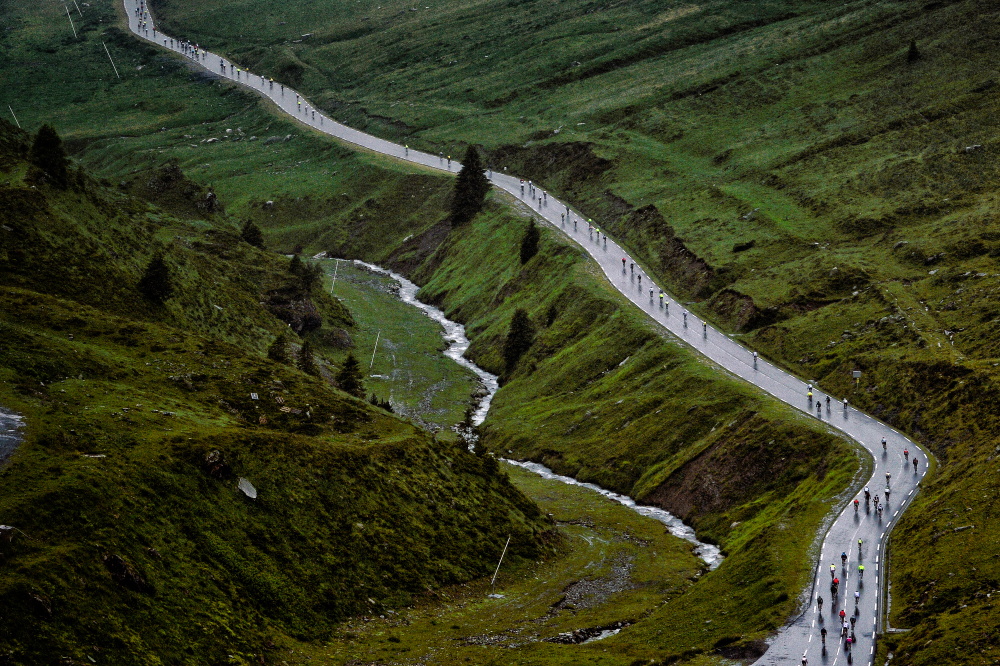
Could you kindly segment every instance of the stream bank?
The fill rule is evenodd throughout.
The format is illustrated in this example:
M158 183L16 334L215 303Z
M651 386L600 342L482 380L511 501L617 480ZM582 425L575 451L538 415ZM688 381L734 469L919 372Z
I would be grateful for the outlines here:
M355 264L373 272L389 276L400 284L398 295L400 300L419 309L443 327L442 336L450 345L443 353L457 363L475 373L482 381L486 394L478 404L472 419L473 425L480 425L485 419L494 396L499 388L498 377L486 371L464 357L470 345L463 325L448 319L440 309L417 300L418 286L396 272L355 259ZM556 474L546 467L536 462L511 460L500 458L503 462L526 469L544 478L590 489L643 515L663 523L671 534L694 544L694 553L704 561L710 570L717 568L724 559L719 547L698 541L693 529L671 513L658 507L639 505L630 497L610 491L593 484L580 482L574 478Z

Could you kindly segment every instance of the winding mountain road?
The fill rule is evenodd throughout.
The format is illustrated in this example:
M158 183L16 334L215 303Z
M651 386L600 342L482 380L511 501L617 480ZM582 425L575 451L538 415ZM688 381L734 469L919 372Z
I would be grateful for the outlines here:
M874 471L867 485L885 506L880 515L861 497L857 512L851 502L835 519L823 540L809 604L801 614L778 632L758 664L801 664L805 656L810 663L831 666L849 663L844 640L839 638L840 610L856 618L853 663L871 665L885 597L885 542L889 531L907 506L927 470L927 456L903 434L844 403L815 389L813 399L807 398L807 384L753 353L685 310L683 305L665 293L662 298L653 279L636 266L634 272L625 265L636 261L613 240L591 230L586 219L552 196L535 191L517 178L503 174L488 173L494 186L513 195L584 248L603 270L610 282L639 309L709 359L718 369L740 377L787 404L838 429L865 447L873 455ZM256 91L277 105L281 110L314 129L365 149L444 172L457 173L461 165L445 156L424 153L354 130L329 118L293 90L260 75L240 70L219 55L184 47L181 42L157 31L142 0L123 0L132 33L159 46L177 52L223 78ZM831 563L840 582L840 597L830 600ZM821 644L820 629L828 629L826 651ZM821 612L814 601L819 594L825 599ZM865 565L865 579L859 575L859 565ZM890 494L884 494L888 473ZM846 563L841 563L841 552L847 555ZM855 591L861 595L855 608Z

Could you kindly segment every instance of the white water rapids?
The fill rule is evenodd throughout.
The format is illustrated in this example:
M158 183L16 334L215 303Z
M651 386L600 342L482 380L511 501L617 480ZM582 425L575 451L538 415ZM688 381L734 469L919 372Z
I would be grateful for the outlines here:
M418 286L399 274L375 265L355 259L355 264L373 272L389 276L400 284L398 295L403 302L418 308L443 327L443 338L450 343L444 352L446 356L475 373L484 384L487 394L480 403L473 417L473 423L478 426L485 420L493 397L499 387L498 378L465 358L464 354L471 344L466 336L464 326L448 319L440 309L417 300ZM717 568L723 559L720 549L716 546L698 541L694 529L669 512L657 507L639 505L630 497L613 492L590 483L581 482L571 477L559 475L539 463L500 459L505 462L528 470L545 478L590 489L635 511L640 514L663 523L671 534L695 544L694 552L712 569Z
M3 465L9 458L22 440L20 431L23 427L23 417L15 413L7 411L2 407L0 407L0 465Z

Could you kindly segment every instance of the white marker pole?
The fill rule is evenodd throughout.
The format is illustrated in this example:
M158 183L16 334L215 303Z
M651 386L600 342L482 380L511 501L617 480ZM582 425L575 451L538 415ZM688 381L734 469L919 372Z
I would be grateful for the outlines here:
M494 582L497 575L503 559L505 555L511 537L509 535L503 551L499 562L493 577L491 580L491 589L493 589Z
M379 329L377 336L377 337L374 348L373 349L373 353L370 365L369 373L370 373L373 366L373 364L380 336L380 331Z
M79 6L76 1L77 0L73 0L76 7L81 17L82 17L82 12L79 7Z
M337 276L337 271L339 267L339 259L335 259L335 271L332 282L331 289L331 295L334 289Z
M10 105L8 105L8 107L17 124L20 129L21 127L19 123L19 122Z
M121 78L111 56L109 51L106 46L106 45L103 41L102 44L104 47L108 55L113 67L119 80Z
M75 30L75 25L73 24L71 16L69 12L68 7L67 5L63 5L66 10L67 15L71 24L71 28L73 29L75 39L79 37L78 36Z

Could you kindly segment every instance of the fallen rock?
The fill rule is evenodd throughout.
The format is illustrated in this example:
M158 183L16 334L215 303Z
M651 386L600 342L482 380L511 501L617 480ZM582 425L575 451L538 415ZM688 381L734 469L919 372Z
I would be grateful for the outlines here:
M238 487L244 494L252 499L257 499L257 490L247 479L240 477L238 481Z
M121 556L113 555L104 555L103 560L105 566L108 570L113 580L127 588L137 592L150 592L152 589L133 567L125 560Z

